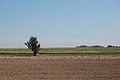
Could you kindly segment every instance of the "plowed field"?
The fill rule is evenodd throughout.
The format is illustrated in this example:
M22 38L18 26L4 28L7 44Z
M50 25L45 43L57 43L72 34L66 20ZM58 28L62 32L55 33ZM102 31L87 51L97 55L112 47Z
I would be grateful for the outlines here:
M4 54L0 54L0 80L120 80L120 54L116 53L118 54L40 54L37 56L32 56L32 54L25 55L21 54L17 55L18 54L12 55Z

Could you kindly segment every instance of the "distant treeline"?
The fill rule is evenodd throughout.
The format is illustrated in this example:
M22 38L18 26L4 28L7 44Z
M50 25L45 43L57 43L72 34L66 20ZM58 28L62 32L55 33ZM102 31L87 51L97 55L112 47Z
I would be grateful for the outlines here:
M96 45L92 46L82 45L80 46L76 46L76 48L82 48L87 47L91 47L96 48L94 47L99 48L104 48L105 46ZM107 46L108 48L112 47L116 47L120 48L120 46L115 46L109 45Z

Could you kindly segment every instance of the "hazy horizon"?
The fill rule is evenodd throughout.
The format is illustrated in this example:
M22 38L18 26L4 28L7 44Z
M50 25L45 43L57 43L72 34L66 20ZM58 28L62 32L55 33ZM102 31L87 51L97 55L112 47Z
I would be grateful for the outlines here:
M89 45L87 46L98 45L103 46L112 45L119 46L120 44L120 36L119 38L120 32L120 0L0 0L0 28L0 48L25 48L27 47L23 44L27 41L28 41L31 36L37 36L39 43L40 41L41 47L74 47L80 45Z

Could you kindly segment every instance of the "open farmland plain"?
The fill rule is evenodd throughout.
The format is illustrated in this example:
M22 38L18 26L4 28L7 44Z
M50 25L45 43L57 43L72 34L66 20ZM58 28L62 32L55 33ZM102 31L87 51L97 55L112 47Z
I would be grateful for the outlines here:
M102 54L98 54L100 53L94 54L91 53L91 54L85 53L87 54L39 54L36 56L32 56L32 54L0 54L0 80L120 80L120 54L118 53L114 53L108 54L110 53Z

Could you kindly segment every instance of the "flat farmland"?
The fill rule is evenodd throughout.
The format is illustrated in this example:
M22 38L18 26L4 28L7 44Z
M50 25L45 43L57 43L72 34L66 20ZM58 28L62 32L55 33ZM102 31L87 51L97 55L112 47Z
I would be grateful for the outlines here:
M94 54L89 54L85 53L87 54L39 54L36 56L32 56L32 54L0 54L0 80L120 80L120 55L119 53L105 54L98 54L100 53Z

